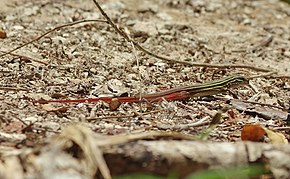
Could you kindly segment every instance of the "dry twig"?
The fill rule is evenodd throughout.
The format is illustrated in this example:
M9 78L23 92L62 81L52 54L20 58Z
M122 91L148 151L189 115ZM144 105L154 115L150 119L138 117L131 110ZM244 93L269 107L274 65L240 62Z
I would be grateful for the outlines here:
M279 106L278 106L270 104L262 103L253 101L238 99L230 99L230 100L226 98L217 96L215 96L216 99L228 101L241 102L251 104L257 105L270 107L279 109L284 111L288 111L290 110Z
M168 125L157 124L157 127L160 129L167 130L165 129L178 130L184 130L188 129L192 127L197 127L206 125L210 124L210 120L209 122L210 117L208 116L207 116L202 119L196 122L188 124L182 124L170 125L166 126Z
M107 21L103 20L79 20L81 21L77 21L69 23L59 26L56 27L48 31L41 35L36 38L33 39L28 42L24 43L24 44L17 47L0 55L0 57L2 57L8 54L10 54L15 51L19 49L32 43L37 41L43 37L53 32L62 28L71 26L82 23L93 22L102 22L107 23Z
M275 74L277 74L277 72L266 72L268 73L258 74L260 75L255 75L247 77L247 79L251 80L250 79L265 77L271 76Z
M273 36L271 35L269 36L256 44L253 46L247 49L247 51L254 51L261 47L265 47L265 46L269 45L269 42L270 44L273 40Z
M0 90L9 91L29 91L29 89L16 87L1 87L0 85Z
M32 61L46 65L48 65L48 63L46 62L31 58L32 57L28 57L26 56L13 53L9 53L4 51L0 51L0 52L4 53L1 55L9 54L13 56L19 57L21 61L25 61L28 60Z
M148 50L143 47L138 43L130 38L127 34L116 25L104 11L96 0L93 0L95 4L101 13L105 18L110 25L116 30L116 32L126 39L129 42L133 43L138 49L147 54L156 58L169 62L174 63L178 63L186 65L194 66L198 67L202 67L221 68L242 68L251 69L257 71L267 72L271 72L273 70L263 68L255 67L251 65L233 64L216 64L200 63L192 62L177 60L162 56L156 54Z
M115 119L126 118L135 117L137 116L135 112L134 114L129 115L115 116L111 116L95 117L89 117L85 119L89 121L95 120L110 119L112 119L117 118ZM160 109L160 110L151 111L142 113L139 113L140 116L151 114L157 113L163 111L164 111L164 109Z

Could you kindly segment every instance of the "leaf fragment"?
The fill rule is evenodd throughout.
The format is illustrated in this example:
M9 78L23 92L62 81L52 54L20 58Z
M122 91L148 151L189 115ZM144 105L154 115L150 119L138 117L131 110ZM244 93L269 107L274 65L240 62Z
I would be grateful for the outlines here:
M0 26L0 38L3 39L7 37L6 33Z
M264 127L263 129L260 125L256 124L254 125L250 124L248 124L244 126L241 133L241 139L244 141L251 141L258 142L262 141L266 133L264 129Z
M265 128L264 129L265 131L272 144L288 144L288 141L285 136L281 133L275 132L269 129Z

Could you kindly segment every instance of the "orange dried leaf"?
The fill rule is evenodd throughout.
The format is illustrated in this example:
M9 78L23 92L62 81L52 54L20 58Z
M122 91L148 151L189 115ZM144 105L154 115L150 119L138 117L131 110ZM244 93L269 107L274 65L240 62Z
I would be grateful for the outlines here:
M0 28L0 38L4 39L5 37L6 39L6 32Z
M241 137L242 140L245 141L252 141L256 142L261 141L264 137L266 133L264 129L259 125L245 125L242 130Z

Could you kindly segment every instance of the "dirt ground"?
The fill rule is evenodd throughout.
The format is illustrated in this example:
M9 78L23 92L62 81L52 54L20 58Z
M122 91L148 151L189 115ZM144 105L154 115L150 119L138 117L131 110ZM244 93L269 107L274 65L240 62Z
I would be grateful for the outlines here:
M81 122L97 133L112 135L116 134L149 131L173 131L195 135L209 126L191 127L190 124L206 119L211 120L212 116L227 104L227 99L244 99L273 105L282 108L266 107L263 112L272 109L285 114L290 105L290 5L278 0L251 1L239 0L162 0L103 0L98 2L112 19L131 37L151 52L178 60L214 64L240 64L263 68L276 73L276 75L251 79L250 84L232 89L228 94L220 94L213 97L196 98L182 101L162 101L150 104L124 103L115 111L110 111L107 104L103 102L91 103L53 103L43 104L33 103L32 100L43 99L69 99L92 98L100 96L121 95L126 96L140 93L151 93L163 89L199 83L237 74L248 77L266 73L260 71L243 68L221 68L199 67L168 62L149 56L135 48L106 23L96 22L82 23L56 31L12 53L24 56L7 55L0 58L0 101L1 133L15 134L14 140L2 141L2 146L33 146L40 141L59 132L68 124ZM0 26L7 34L6 38L0 40L0 51L9 51L58 26L83 19L104 19L92 1L72 0L50 0L20 1L2 0L0 12ZM239 141L242 125L249 123L254 124L258 123L269 128L286 127L286 118L274 115L267 118L254 112L248 113L234 107L225 114L222 122L210 133L208 141ZM281 131L289 139L289 128ZM174 127L177 125L189 126L182 129Z

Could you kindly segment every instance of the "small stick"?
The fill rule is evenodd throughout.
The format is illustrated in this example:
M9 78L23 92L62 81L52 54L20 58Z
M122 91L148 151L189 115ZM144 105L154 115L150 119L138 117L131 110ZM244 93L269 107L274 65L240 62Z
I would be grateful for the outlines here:
M9 53L4 51L0 51L1 52L5 54L5 53L8 54L9 54L13 56L19 57L21 61L25 61L25 59L29 59L28 60L32 61L46 65L48 65L48 63L46 62L31 58L32 57L28 57L26 56L13 53Z
M287 126L283 127L275 127L272 129L277 130L285 130L289 131L290 130L290 126Z
M246 78L251 79L258 78L271 76L275 74L277 74L277 72L270 72L266 73L257 75L254 75Z
M65 27L72 26L80 23L93 22L103 22L107 23L107 21L103 20L79 20L81 21L77 21L69 23L59 26L56 27L51 30L48 31L41 35L36 38L35 38L28 42L24 43L24 44L17 47L0 55L0 57L2 57L8 54L10 54L15 51L36 41L37 41L48 34Z
M265 39L264 39L257 44L252 47L248 48L247 51L254 51L258 49L259 47L263 47L269 45L269 43L271 43L273 39L273 37L271 34L270 36Z
M15 113L11 113L13 114L13 118L21 122L25 127L22 129L20 130L24 130L30 127L33 129L46 132L60 133L60 132L48 129L45 129L37 127L34 126L35 122L33 123L27 124L26 122L19 118L15 116Z
M30 91L28 89L15 87L0 87L0 90L9 91Z
M282 78L286 79L290 79L290 76L288 75L277 75L276 76L277 72L271 71L272 72L268 72L263 74L250 76L251 77L247 77L248 79L259 78L263 77L267 78L276 79L284 79Z
M135 47L133 43L131 41L131 46L132 44L134 58L136 59L136 63L138 68L138 75L140 80L139 82L142 82L142 77L139 67L140 67L139 62L139 60L137 56ZM139 94L139 99L141 102L142 96L141 94L143 93L141 85L141 83L140 83L140 87L139 92L140 96ZM142 105L143 104L139 103L140 110L142 111Z
M256 44L251 47L246 48L242 49L232 50L232 52L252 52L256 50L260 47L266 46L270 44L268 43L271 43L273 39L273 37L271 34L270 36L266 38L261 41L260 41Z
M129 115L115 116L111 116L95 117L89 117L85 119L89 121L96 120L108 119L112 119L116 118L118 119L122 118L126 118L135 117L136 115L136 113ZM152 111L141 113L137 113L142 116L144 116L145 115L157 113L165 110L166 109L162 109L158 110Z
M186 124L168 125L170 126L162 126L162 124L157 125L158 128L161 129L168 130L166 129L179 130L185 130L192 127L197 127L206 125L210 124L210 121L207 120L211 118L208 116L207 116L198 121L194 123Z
M234 99L232 100L240 101L246 103L254 104L258 105L271 107L283 110L284 111L288 111L288 109L281 107L270 104L263 103L252 101L238 99Z
M100 6L96 0L93 0L95 4L101 13L105 18L107 21L116 31L118 33L123 37L129 42L133 43L138 49L147 54L161 60L166 61L173 63L179 63L181 64L194 66L201 67L223 68L243 68L255 70L257 71L268 72L272 71L273 70L263 68L255 67L252 65L232 64L214 64L202 63L190 62L172 59L170 58L158 55L146 49L140 45L135 41L131 39L128 35L115 24L113 22L110 18L104 11Z
M215 96L216 100L217 99L228 101L238 101L246 103L258 105L263 106L271 107L279 109L285 111L289 111L288 109L281 107L270 104L263 103L252 101L245 100L239 99L229 99L222 97Z
M276 79L290 79L290 76L288 75L273 75L275 76L271 76L271 78Z

